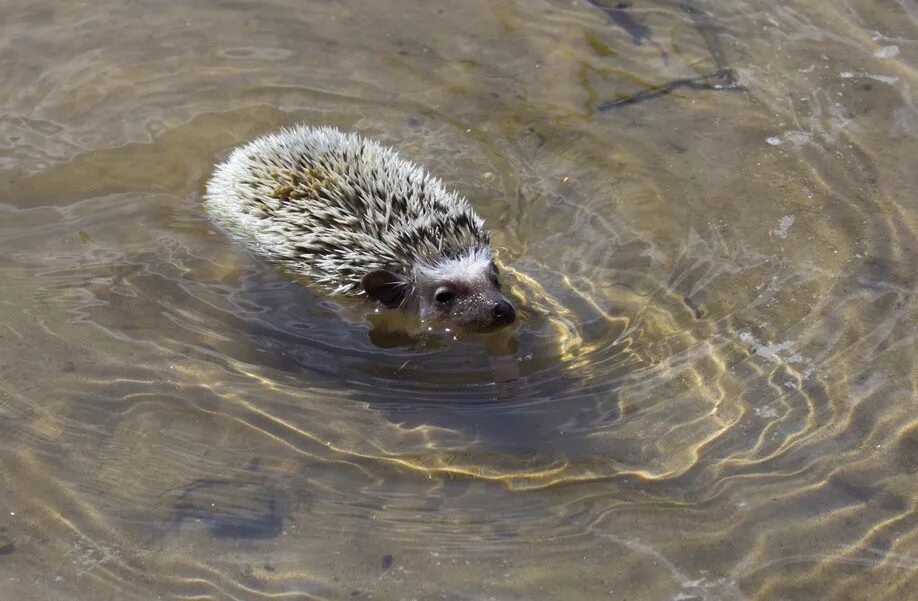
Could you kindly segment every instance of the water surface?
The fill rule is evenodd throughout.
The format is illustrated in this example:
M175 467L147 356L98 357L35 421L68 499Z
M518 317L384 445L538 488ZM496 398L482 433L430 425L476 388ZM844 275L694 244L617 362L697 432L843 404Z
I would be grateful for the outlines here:
M3 2L0 46L0 599L360 599L899 600L918 597L918 390L916 281L918 258L918 105L918 11L910 0L670 1L411 2L52 2ZM362 305L331 298L258 260L209 223L199 201L211 167L239 143L294 122L336 125L389 143L469 197L494 232L494 245L524 319L502 338L453 340L446 332L394 334ZM518 382L501 378L515 364Z

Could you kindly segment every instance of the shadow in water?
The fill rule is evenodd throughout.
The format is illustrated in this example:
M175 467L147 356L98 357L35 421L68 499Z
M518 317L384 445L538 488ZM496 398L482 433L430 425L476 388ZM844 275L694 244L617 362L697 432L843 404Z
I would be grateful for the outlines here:
M258 307L257 315L235 314L255 350L246 353L264 365L291 371L312 385L319 378L331 377L331 385L403 428L430 428L448 430L468 441L469 449L527 457L535 455L553 459L587 453L582 434L618 417L613 381L590 387L579 380L578 374L561 371L556 343L543 338L547 317L519 304L524 321L519 327L485 334L460 334L425 328L412 316L390 311L376 313L365 303L330 308L328 301L294 281L282 286L276 279L284 275L257 273L246 276L233 296L235 307ZM303 323L305 313L324 317L310 328Z
M211 536L217 538L258 540L277 537L283 533L284 519L278 506L282 503L271 490L257 485L221 480L198 480L186 487L180 494L173 505L174 523L176 529L180 529L185 521L204 524ZM256 486L257 490L242 494L250 486Z

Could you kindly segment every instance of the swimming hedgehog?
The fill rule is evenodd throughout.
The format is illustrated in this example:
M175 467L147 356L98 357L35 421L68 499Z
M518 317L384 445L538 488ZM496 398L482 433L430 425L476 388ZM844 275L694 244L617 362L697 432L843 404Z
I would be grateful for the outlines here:
M204 204L211 218L260 255L313 280L335 294L368 296L384 307L415 311L422 320L487 329L515 322L516 312L501 291L498 269L493 260L488 231L466 199L447 189L424 169L399 157L395 151L359 136L328 127L295 126L261 138L234 150L225 162L217 166L205 189Z

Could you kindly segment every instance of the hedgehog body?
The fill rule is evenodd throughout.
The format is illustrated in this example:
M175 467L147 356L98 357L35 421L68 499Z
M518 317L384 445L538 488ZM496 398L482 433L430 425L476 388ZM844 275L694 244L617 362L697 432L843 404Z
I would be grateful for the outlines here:
M443 313L457 321L486 322L498 315L497 323L513 321L513 310L500 292L485 225L466 200L418 166L399 157L395 151L351 133L343 133L334 128L299 126L257 139L233 151L227 160L218 166L208 184L203 203L212 218L257 253L328 288L333 293L351 295L367 294L387 306L417 307L424 318Z

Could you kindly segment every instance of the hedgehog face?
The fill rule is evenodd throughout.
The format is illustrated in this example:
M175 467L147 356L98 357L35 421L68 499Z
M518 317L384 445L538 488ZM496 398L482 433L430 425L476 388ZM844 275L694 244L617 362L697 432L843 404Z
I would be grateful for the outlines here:
M460 327L479 329L492 329L513 323L516 318L515 309L501 293L495 269L490 277L461 279L455 278L431 281L418 286L418 313L422 320L430 322L450 323Z
M491 257L490 249L484 246L454 259L443 260L431 265L426 265L415 269L418 312L422 320L454 324L458 326L479 329L489 329L503 326L515 322L516 312L501 291L497 268Z
M390 307L415 308L423 321L448 324L458 327L478 329L493 329L514 323L516 316L515 310L501 291L497 267L491 259L490 250L486 248L476 250L455 259L447 259L415 267L413 284L405 281L391 272L374 271L363 278L363 287L369 296Z

